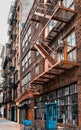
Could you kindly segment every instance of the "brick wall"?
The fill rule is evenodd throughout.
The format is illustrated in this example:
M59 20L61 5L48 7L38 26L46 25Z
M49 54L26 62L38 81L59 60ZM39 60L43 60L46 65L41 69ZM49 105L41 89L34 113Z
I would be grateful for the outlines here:
M80 59L81 55L81 1L80 0L76 0L75 2L75 6L77 11L76 22L76 28L75 26L76 34L76 38L78 49L78 55L77 56L78 62L80 66L79 65L77 80L78 78L78 124L81 125L81 57Z
M51 80L51 82L46 84L41 91L43 93L63 87L67 85L77 81L78 83L78 105L79 111L78 109L79 113L79 120L78 124L81 125L81 102L80 104L81 100L81 91L80 93L81 89L81 58L80 60L81 54L81 42L80 44L81 40L81 2L80 0L76 0L76 1L74 0L75 3L75 9L77 10L77 14L76 15L65 27L59 34L52 42L50 46L52 46L54 44L55 40L56 38L56 40L60 37L64 38L73 30L75 31L76 35L76 44L78 48L77 59L80 66L78 67L73 68L69 70L67 70L63 73L56 77L54 78L56 79ZM30 44L32 45L36 38L38 34L41 30L46 21L40 21L42 22L38 24L40 24L39 29L37 32L35 29L35 23L33 22L31 22L32 28L32 39ZM41 57L40 55L37 59L35 56L35 52L32 51L32 58L31 73L31 79L32 81L35 77L35 64L39 62L38 61ZM42 73L44 69L44 60L41 60L39 63L39 69L40 67L39 73ZM43 33L41 36L41 39L43 39Z

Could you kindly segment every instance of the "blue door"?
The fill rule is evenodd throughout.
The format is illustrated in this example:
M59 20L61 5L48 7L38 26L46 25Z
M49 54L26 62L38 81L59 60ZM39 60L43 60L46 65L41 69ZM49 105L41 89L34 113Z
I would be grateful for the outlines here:
M57 122L58 118L58 110L57 103L50 103L52 104L47 104L46 107L46 126L47 130L51 130L49 129L53 130L56 129Z

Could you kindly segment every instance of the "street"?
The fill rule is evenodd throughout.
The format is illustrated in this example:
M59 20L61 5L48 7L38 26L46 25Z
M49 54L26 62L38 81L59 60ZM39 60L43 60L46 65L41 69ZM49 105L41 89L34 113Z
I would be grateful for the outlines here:
M0 130L20 130L20 125L17 123L7 120L3 118L0 118Z

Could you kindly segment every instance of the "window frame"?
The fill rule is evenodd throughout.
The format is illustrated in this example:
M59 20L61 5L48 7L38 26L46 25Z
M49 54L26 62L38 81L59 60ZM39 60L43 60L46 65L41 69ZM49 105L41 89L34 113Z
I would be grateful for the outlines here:
M25 56L22 61L22 72L23 72L28 68L31 63L31 51L29 50ZM24 69L23 70L23 68L24 68Z
M27 33L26 33L22 42L22 51L23 53L28 46L31 40L31 26L29 26Z
M31 72L29 71L22 80L21 83L21 87L22 93L26 92L24 91L27 90L27 88L28 88L31 77Z
M73 31L65 38L67 49L67 60L75 62L77 61L77 51L76 40L76 36L75 31ZM74 35L74 36L73 37L73 35Z

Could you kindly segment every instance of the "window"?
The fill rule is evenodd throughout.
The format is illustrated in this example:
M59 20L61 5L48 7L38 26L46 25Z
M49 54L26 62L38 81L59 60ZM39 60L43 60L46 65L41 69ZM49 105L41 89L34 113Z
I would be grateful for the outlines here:
M25 49L25 48L26 36L25 36L22 43L22 50L24 53Z
M46 112L46 107L45 103L54 103L56 100L58 104L58 123L68 123L72 122L70 123L77 125L78 121L78 102L77 87L77 83L74 83L69 85L54 91L44 94L37 98L36 99L36 104L35 104L37 108L36 109L36 119L44 119L46 117L45 113L46 115L45 110Z
M63 94L64 96L69 95L69 87L65 87L63 90Z
M31 39L31 26L30 26L23 40L22 45L22 52L24 52L28 45Z
M64 58L64 56L63 51L61 51L57 53L57 57L58 61L65 59Z
M49 24L49 31L51 31L56 24L58 22L55 20L51 20Z
M42 109L36 109L36 114L37 112L36 117L38 119L44 120L45 118L45 107L40 108Z
M39 73L39 67L38 63L35 67L35 75L37 76Z
M47 27L46 26L45 33L45 38L46 38L51 30L56 26L57 22L56 20L51 20Z
M30 71L27 75L28 80L27 83L31 82L30 81Z
M17 82L18 78L18 70L17 70L14 75L14 81Z
M18 88L18 87L14 89L14 98L15 100L18 96L18 90L17 92Z
M39 23L37 22L35 22L35 28L38 29Z
M77 87L76 83L71 85L70 86L70 94L74 94L77 93Z
M28 65L28 67L31 63L31 51L29 51L27 55Z
M63 0L63 5L68 8L74 9L73 2L73 0Z
M63 95L62 89L59 89L57 93L58 97L62 97Z
M22 88L22 93L26 92L24 91L27 90L30 80L30 72L28 72L26 76L22 79L22 84L21 82Z
M58 105L60 106L65 105L65 102L64 104L65 100L64 98L59 98L58 101Z
M28 51L28 52L22 61L22 72L24 72L31 63L31 51Z
M52 92L50 92L49 95L49 99L53 99L51 98L55 99L56 97L56 91Z
M16 57L14 60L14 67L16 67Z
M71 33L66 39L67 43L67 48L68 60L71 61L76 61L76 48L75 47L76 45L75 32Z
M39 52L37 50L35 53L36 58L37 57L39 56Z

